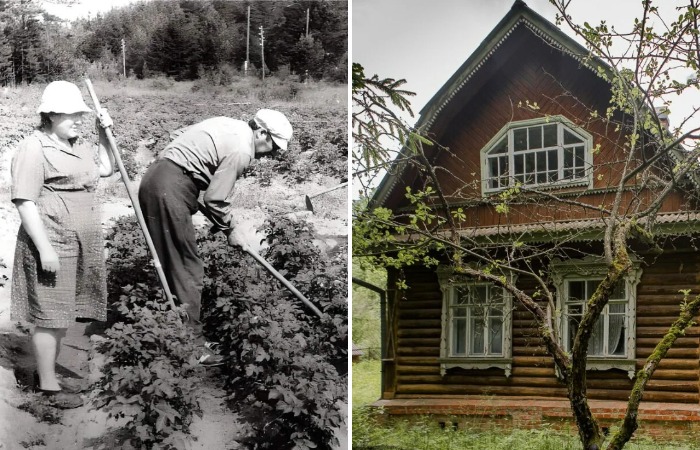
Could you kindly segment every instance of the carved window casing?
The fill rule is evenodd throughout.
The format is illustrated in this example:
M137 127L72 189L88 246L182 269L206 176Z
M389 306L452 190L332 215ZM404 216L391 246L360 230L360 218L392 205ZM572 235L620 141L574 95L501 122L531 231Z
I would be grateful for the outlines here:
M537 187L556 187L576 185L592 186L592 136L562 116L550 116L545 118L511 122L500 130L481 151L482 183L482 193L487 194L518 186Z
M506 378L510 376L512 365L512 300L510 295L502 288L492 283L478 281L463 277L453 277L449 270L439 269L438 273L443 297L440 363L441 374L445 375L446 371L451 368L477 369L498 368L504 369Z
M635 260L633 267L616 288L595 325L588 347L587 370L600 370L619 369L627 371L629 378L634 378L636 365L636 289L643 272ZM552 276L557 292L557 306L556 323L559 328L563 346L567 351L571 351L578 324L582 315L587 308L586 304L590 297L607 273L607 266L598 258L589 257L582 260L554 261L552 265Z

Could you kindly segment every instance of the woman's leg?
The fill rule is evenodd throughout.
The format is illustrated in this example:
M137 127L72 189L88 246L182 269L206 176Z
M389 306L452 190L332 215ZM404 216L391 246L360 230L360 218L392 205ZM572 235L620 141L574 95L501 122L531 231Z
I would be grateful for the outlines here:
M39 377L39 388L46 390L60 390L55 369L56 361L60 348L62 338L66 335L66 328L46 328L37 326L32 336L32 342L37 365L37 370Z

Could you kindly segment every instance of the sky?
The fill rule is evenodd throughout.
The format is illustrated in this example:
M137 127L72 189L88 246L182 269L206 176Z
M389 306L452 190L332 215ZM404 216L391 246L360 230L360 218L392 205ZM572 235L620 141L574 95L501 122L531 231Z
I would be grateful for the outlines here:
M66 20L74 20L78 18L95 17L98 12L104 13L112 9L127 5L137 0L79 0L73 5L67 5L46 0L41 2L44 9L49 13Z
M407 79L404 89L417 93L411 100L415 117L408 122L415 123L421 109L453 74L508 12L515 0L352 0L352 61L364 65L366 77L376 74L381 78ZM642 0L572 0L571 16L578 22L588 21L592 25L597 25L602 19L619 31L630 30ZM673 127L675 117L684 117L692 105L700 106L700 91L694 90L691 95L673 101L669 118ZM548 0L525 0L526 5L551 22L555 22L555 10ZM687 2L683 0L658 0L653 3L663 9ZM573 38L573 34L562 24L561 29ZM699 117L694 124L698 127ZM675 10L672 17L677 17Z

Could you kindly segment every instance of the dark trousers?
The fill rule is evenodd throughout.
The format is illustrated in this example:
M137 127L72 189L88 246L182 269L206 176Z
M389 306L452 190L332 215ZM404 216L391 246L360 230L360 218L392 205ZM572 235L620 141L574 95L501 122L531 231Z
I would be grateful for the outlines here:
M197 204L199 189L192 179L184 172L182 168L170 160L163 158L152 163L141 180L138 196L141 209L171 291L177 298L178 303L184 305L190 320L190 325L200 329L201 295L204 275L203 264L198 255L195 231L191 216L198 211Z

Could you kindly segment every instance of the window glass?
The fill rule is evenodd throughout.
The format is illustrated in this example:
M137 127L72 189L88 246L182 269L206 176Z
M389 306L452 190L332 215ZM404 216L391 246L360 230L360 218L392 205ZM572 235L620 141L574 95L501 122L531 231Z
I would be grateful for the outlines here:
M485 182L487 190L503 189L519 184L534 186L546 185L562 181L586 181L590 176L590 171L586 168L587 143L580 135L570 129L563 123L555 122L541 125L514 127L506 131L488 151L486 155L486 171Z
M626 327L627 301L625 283L620 283L610 296L608 305L606 305L594 326L588 347L588 355L596 357L624 357L626 353ZM567 350L572 350L574 338L587 302L603 279L591 279L587 280L568 280L568 295L565 299L566 318L564 335L566 340Z
M575 135L573 133L566 129L564 129L564 144L567 145L567 144L582 143L583 141L582 139Z
M527 140L527 128L520 128L513 131L514 151L520 151L528 149Z
M549 124L543 126L544 143L544 147L552 147L557 145L557 130L558 128L557 124Z
M529 149L538 149L542 148L542 126L537 126L528 128L529 145Z
M478 357L491 356L503 356L504 319L504 294L502 289L486 284L476 284L472 285L460 285L454 286L453 304L451 306L451 322L450 356L474 356Z

